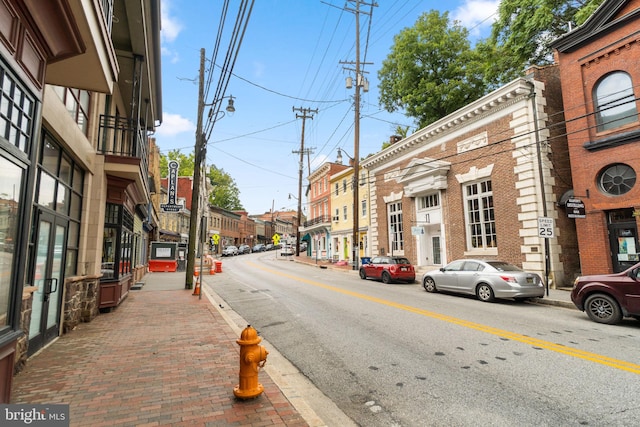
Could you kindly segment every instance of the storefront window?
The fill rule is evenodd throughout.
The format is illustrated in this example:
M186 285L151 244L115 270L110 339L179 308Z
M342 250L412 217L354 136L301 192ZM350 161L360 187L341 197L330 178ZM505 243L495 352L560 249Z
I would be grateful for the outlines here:
M10 304L14 259L14 244L17 240L17 232L20 225L18 212L20 207L19 195L23 179L23 169L17 166L6 159L0 157L0 330L8 326L9 322L7 317Z

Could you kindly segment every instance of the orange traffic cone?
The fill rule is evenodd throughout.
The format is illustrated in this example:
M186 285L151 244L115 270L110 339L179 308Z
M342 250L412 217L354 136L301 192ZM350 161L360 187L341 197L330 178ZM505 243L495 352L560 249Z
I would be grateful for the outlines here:
M200 277L198 276L196 279L196 283L193 294L191 295L200 295L201 289L200 281Z

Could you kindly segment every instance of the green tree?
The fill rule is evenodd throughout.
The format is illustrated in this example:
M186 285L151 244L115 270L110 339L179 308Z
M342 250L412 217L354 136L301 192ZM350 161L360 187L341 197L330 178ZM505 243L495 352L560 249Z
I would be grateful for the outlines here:
M582 24L604 0L502 0L499 5L498 16L492 27L491 42L499 51L510 54L510 67L519 66L523 68L531 64L540 65L553 63L553 54L549 46L552 41L569 31L571 27Z
M178 170L178 176L193 176L195 159L194 152L187 155L181 153L180 150L170 150L167 155L161 154L159 164L160 162L160 171L162 179L168 177L168 165L169 161L173 160L177 161L179 165Z
M390 53L384 61L378 73L381 105L389 112L404 109L407 115L415 119L419 129L453 112L485 94L486 86L483 75L485 61L476 50L472 49L468 36L468 31L457 22L450 22L447 12L431 11L420 16L414 26L404 29L394 37L394 42Z
M244 210L239 198L240 192L233 178L222 169L218 169L215 165L210 166L208 176L212 189L209 195L209 202L211 205L230 210Z

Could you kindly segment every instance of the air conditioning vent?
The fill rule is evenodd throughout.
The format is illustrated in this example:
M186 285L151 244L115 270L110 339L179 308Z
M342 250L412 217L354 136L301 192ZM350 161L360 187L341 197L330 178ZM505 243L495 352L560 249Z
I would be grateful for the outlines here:
M333 219L334 222L338 222L339 220L339 216L334 216Z

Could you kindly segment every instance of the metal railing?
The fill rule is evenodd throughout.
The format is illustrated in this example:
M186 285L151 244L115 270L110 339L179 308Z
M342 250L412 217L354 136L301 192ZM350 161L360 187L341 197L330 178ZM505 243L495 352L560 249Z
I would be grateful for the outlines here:
M307 228L318 224L325 223L330 223L332 218L328 215L323 215L304 222L304 223L303 227Z
M98 151L103 154L126 157L130 157L139 159L142 176L146 177L148 174L148 142L146 133L142 126L129 119L120 116L102 115L100 116L99 144Z

